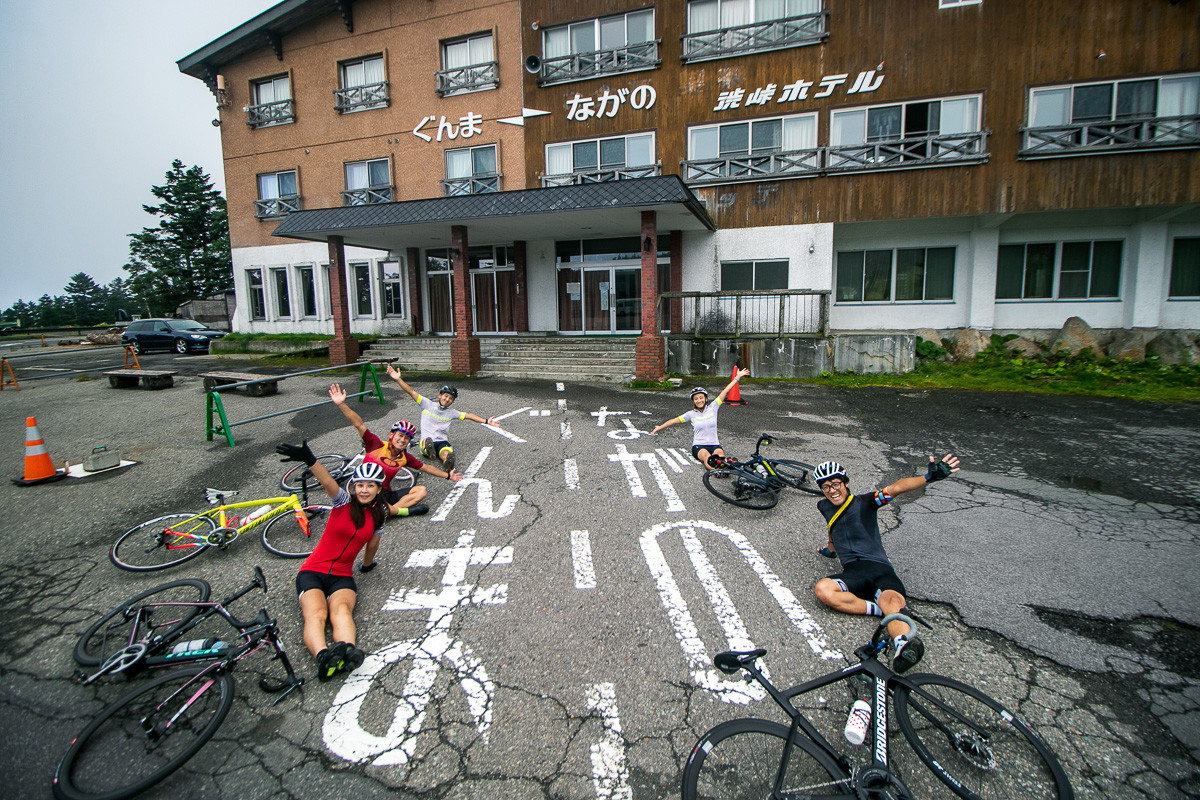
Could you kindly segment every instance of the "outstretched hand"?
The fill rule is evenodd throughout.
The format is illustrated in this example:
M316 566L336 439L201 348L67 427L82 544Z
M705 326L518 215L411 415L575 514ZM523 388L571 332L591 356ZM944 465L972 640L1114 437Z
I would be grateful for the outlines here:
M394 368L391 364L388 364L386 368L389 377L394 380L400 380L403 374L398 370Z
M930 462L925 477L926 483L931 483L948 477L953 473L959 471L960 460L951 453L943 457L941 461L937 461L934 456L930 456Z
M339 384L332 384L329 389L329 395L333 403L337 405L343 404L347 398L347 394Z
M457 482L463 480L463 474L457 470L451 469L447 475L448 480L453 482Z
M308 446L305 439L301 445L297 445L285 443L279 444L276 448L276 453L282 456L281 462L299 461L304 463L310 467L314 465L317 459Z

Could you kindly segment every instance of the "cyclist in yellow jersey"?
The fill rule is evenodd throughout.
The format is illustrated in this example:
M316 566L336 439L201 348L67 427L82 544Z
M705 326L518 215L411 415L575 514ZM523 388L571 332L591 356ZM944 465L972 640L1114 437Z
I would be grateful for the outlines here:
M439 459L447 471L453 469L455 462L454 452L447 439L449 427L453 421L466 420L499 428L495 418L484 418L469 412L450 411L449 408L457 398L458 394L456 387L449 385L442 386L438 394L437 402L420 394L403 380L401 372L388 364L387 373L422 409L420 424L420 452L428 459Z

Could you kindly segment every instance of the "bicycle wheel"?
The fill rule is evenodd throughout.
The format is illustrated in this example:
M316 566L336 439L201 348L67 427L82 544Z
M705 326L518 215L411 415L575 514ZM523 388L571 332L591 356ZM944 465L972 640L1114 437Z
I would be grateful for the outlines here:
M293 513L282 514L274 518L263 527L261 541L264 548L271 553L288 558L305 558L311 553L322 533L332 507L328 505L310 505L303 508L309 519L309 536L305 534Z
M725 800L763 800L770 797L778 772L789 727L761 719L749 718L725 722L708 731L696 744L685 765L682 782L682 800L704 800L709 798ZM780 791L807 795L836 796L840 794L853 797L847 778L833 760L805 737L795 736Z
M301 463L288 470L283 476L280 482L282 489L289 493L300 493L304 487L301 480L302 475L309 469L307 465ZM342 470L349 460L346 456L338 454L326 454L317 457L317 461L337 480ZM312 492L320 487L320 483L312 476L310 471L303 483L307 484L307 489Z
M823 496L823 492L818 488L811 478L811 474L814 467L803 462L783 459L771 459L769 462L771 466L789 487L814 495Z
M117 800L130 797L156 784L184 764L213 736L231 707L235 683L229 673L212 671L204 677L191 682L205 668L194 667L169 673L140 684L99 713L72 742L56 768L53 780L53 791L58 800Z
M778 501L777 492L763 478L736 470L724 469L716 469L705 472L702 482L710 492L725 502L744 508L762 510L774 507Z
M130 613L140 606L151 606L143 616L143 631L149 631L152 625L157 636L167 637L192 620L202 609L186 606L155 606L159 604L182 603L202 603L209 599L211 589L207 582L199 579L185 579L160 585L133 596L104 615L87 629L76 644L73 654L74 660L82 666L98 666L112 653L132 643L131 638L133 620Z
M997 800L1014 797L1071 800L1074 796L1063 769L1047 746L1016 716L999 703L973 687L951 679L931 674L907 676L895 685L894 702L895 716L904 735L927 767L958 795L969 800Z
M415 482L415 477L412 471L405 467L401 467L392 479L391 484L391 490L406 494Z
M160 517L138 525L121 535L110 550L110 558L117 567L133 571L154 571L178 565L199 555L206 548L202 538L216 529L216 524L211 517L186 513L178 513Z

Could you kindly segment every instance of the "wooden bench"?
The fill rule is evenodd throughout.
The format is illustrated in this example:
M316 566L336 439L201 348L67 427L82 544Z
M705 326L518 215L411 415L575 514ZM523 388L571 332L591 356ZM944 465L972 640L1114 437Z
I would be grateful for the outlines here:
M219 386L250 381L256 382L239 388L245 388L249 396L259 397L277 394L278 389L277 382L283 378L236 372L208 372L201 374L205 391L212 391Z
M109 381L112 388L136 388L140 382L147 389L155 390L173 387L173 376L179 373L175 371L134 369L121 369L102 373L109 377Z

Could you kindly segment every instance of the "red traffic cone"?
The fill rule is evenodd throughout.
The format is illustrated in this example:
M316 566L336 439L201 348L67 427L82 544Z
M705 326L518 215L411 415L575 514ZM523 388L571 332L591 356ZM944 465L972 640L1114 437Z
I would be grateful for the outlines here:
M747 403L740 398L740 382L734 382L732 390L728 394L725 403L732 405L740 405ZM733 369L732 378L736 380L738 372L738 367L736 364Z
M66 477L66 470L55 470L41 435L38 430L35 418L31 416L27 418L27 425L25 447L25 470L23 479L12 479L15 484L24 486L44 483L61 479Z

